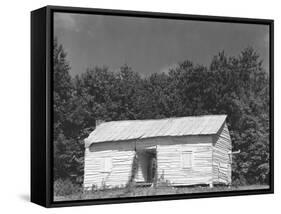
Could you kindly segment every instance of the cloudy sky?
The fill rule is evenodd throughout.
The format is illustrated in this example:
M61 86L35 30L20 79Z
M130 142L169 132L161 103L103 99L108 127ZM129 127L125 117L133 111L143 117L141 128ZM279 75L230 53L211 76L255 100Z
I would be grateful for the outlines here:
M127 64L144 76L156 72L165 72L179 62L188 59L197 64L209 65L212 57L220 51L224 50L227 55L236 56L245 48L249 46L254 47L264 61L265 70L269 70L269 27L264 25L257 25L194 21L123 17L98 15L59 13L55 13L54 18L54 35L63 46L68 54L67 58L72 68L70 73L73 75L84 72L87 68L95 66L107 66L112 70L118 70L122 65Z

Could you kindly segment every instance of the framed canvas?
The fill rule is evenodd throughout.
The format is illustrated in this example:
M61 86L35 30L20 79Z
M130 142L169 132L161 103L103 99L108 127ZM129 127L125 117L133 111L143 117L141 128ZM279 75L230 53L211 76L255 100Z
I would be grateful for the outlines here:
M113 203L135 202L273 193L274 188L273 125L273 20L130 11L48 6L31 12L31 201L46 207L53 207Z

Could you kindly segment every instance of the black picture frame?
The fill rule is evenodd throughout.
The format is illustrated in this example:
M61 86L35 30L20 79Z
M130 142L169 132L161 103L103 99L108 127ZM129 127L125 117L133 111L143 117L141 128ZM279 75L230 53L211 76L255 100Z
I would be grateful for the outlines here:
M47 207L61 207L66 206L89 205L137 202L184 199L199 198L220 197L246 195L265 194L274 193L274 21L267 19L257 19L229 17L177 14L165 13L115 10L54 6L47 6L31 12L31 202ZM53 36L53 12L93 14L133 17L146 17L168 19L193 20L230 23L244 23L251 24L268 25L270 29L270 126L270 188L262 190L244 190L224 192L198 193L179 195L151 196L147 197L121 198L69 201L57 202L53 201L53 186L52 181L53 173L52 169L53 163L52 129L53 131L52 117L53 93L52 95L53 84L52 80L53 76L52 70L53 66L52 58Z

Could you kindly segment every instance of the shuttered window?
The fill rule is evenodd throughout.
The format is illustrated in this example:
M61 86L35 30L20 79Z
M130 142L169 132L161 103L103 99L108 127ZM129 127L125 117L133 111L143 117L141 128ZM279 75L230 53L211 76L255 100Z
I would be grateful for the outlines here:
M192 152L190 151L185 151L183 152L182 153L182 168L191 168L192 166Z
M112 159L110 158L103 158L101 161L100 167L101 165L101 170L99 171L104 172L111 172L112 166Z

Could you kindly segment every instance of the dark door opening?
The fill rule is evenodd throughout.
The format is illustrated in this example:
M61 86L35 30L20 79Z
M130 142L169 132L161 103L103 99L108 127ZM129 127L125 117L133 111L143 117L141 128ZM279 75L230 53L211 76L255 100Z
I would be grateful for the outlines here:
M138 152L138 178L137 182L140 183L153 183L156 175L157 170L157 166L156 151L154 150L144 150Z
M147 168L147 177L146 182L151 183L154 181L155 176L157 168L156 153L154 152L147 152L147 159L148 163Z

